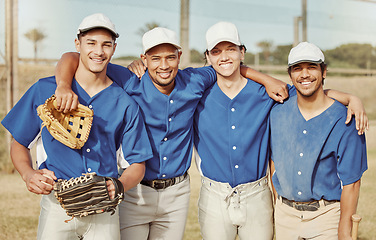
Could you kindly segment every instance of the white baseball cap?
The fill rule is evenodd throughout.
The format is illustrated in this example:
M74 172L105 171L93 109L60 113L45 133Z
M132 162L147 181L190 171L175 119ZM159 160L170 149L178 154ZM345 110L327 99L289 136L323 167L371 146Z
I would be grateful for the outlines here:
M288 59L288 65L289 67L296 64L303 62L311 62L319 64L325 61L325 58L323 52L315 45L311 43L305 42L300 42L296 47L292 48L289 54Z
M212 26L207 30L206 35L207 50L211 50L219 43L225 41L230 42L236 45L240 46L241 44L240 38L238 32L237 27L233 24L229 22L218 22Z
M120 36L119 35L116 30L115 26L108 17L101 13L97 13L88 16L84 18L78 28L77 34L79 34L90 30L96 28L104 28L108 30L113 33L113 34L116 38Z
M161 44L166 44L164 43L170 44L174 46L178 49L181 49L181 45L180 47L177 36L175 32L169 29L161 27L157 27L145 33L142 38L143 50L144 55L148 50L149 50L154 47Z

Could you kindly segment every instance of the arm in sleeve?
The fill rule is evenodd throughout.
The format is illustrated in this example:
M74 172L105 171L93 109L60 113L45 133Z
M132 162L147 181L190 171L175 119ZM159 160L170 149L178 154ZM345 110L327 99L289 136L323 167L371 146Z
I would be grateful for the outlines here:
M348 125L343 124L345 123L339 122L343 119L340 119L335 128L345 128L341 130L344 133L340 136L338 148L338 156L337 169L338 175L341 181L343 186L353 183L359 180L364 172L368 168L367 164L367 160L366 141L364 135L358 135L356 130L354 126L354 120Z
M217 80L217 75L215 70L211 66L207 66L207 67L196 68L192 68L190 67L183 70L183 77L188 79L190 85L195 86L194 89L198 89L202 93L207 89L213 85Z
M119 165L121 168L125 168L134 163L140 163L151 159L153 155L149 138L146 129L144 121L140 109L135 102L134 105L129 108L125 117L124 117L126 124L122 138L121 143L121 153Z
M268 75L260 72L248 67L242 65L241 68L241 72L242 76L252 80L264 86L269 96L269 97L278 102L284 103L282 102L289 96L288 93L287 84L284 82Z
M39 98L38 93L38 88L36 83L27 90L27 91L10 111L1 122L4 127L8 130L16 141L27 148L28 148L33 141L38 135L41 130L41 124L42 122L37 114L37 110L38 104L42 104L43 102L38 103L36 99Z
M116 64L109 63L107 67L107 75L115 82L127 92L129 93L128 91L128 87L132 82L136 82L140 81L136 75L127 68L124 67Z
M369 129L369 122L364 106L362 102L359 98L354 95L342 92L337 90L327 89L326 88L325 92L327 96L332 98L338 101L344 105L349 107L348 108L347 117L345 122L347 125L350 121L352 117L352 115L355 115L356 126L355 126L358 131L359 135L363 134L365 130Z

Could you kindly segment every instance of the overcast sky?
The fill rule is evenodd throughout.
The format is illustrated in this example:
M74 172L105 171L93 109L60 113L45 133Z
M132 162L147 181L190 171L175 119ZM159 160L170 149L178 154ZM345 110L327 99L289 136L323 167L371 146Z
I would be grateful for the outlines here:
M47 36L40 46L39 58L59 58L65 51L75 51L74 40L78 26L84 17L94 13L101 12L108 16L115 24L120 36L115 57L130 55L139 56L141 49L141 36L136 32L147 23L156 22L163 26L176 31L179 37L180 11L180 0L142 0L138 1L122 0L18 0L19 6L19 56L25 58L33 57L33 44L23 35L31 29L38 28ZM293 20L295 16L301 15L301 0L190 0L190 47L203 52L205 48L205 32L212 25L219 21L230 21L237 25L242 42L246 45L249 52L259 51L255 43L265 40L271 41L276 45L291 44L293 40ZM369 43L376 47L376 3L352 0L308 0L308 40L314 43L324 50L334 48L345 43ZM5 27L4 0L0 0L0 52L4 55L4 35Z

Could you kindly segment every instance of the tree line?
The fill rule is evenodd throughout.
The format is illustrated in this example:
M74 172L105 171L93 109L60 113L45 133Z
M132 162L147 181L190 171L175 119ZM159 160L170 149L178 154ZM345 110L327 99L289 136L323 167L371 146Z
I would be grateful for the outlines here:
M374 47L370 44L366 43L347 43L339 46L333 49L325 50L324 52L326 59L326 61L331 68L342 68L365 69L376 69L376 47ZM249 65L286 65L289 52L293 45L274 45L272 41L265 40L257 43L257 46L259 50L256 54L248 51L245 55L244 64ZM38 44L47 37L41 30L36 28L29 31L23 35L28 39L33 42L34 48L34 58L37 60ZM200 52L195 49L191 49L191 62L194 63L205 64L204 52ZM143 28L140 28L136 33L141 36L147 31L155 27L159 26L159 24L155 22L147 23ZM138 58L134 56L122 56L116 59L132 60Z
M374 47L370 44L352 43L347 43L339 46L333 49L329 49L324 51L326 62L331 68L343 68L366 69L376 69L376 47ZM273 46L272 42L268 41L264 41L257 44L260 50L258 53L246 52L244 62L247 65L286 65L289 52L291 51L292 45L279 45ZM191 52L191 62L198 63L204 63L204 54L193 49Z

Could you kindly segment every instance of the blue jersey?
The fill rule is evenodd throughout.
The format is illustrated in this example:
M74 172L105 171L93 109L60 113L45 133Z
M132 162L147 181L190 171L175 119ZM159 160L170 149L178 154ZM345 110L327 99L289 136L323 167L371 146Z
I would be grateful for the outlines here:
M115 79L119 79L118 84L123 87L128 94L138 103L142 111L153 150L153 156L152 160L146 162L145 180L174 178L183 174L189 169L191 163L193 143L193 118L197 105L205 90L215 82L216 78L216 73L211 67L197 68L188 68L183 70L179 70L175 79L175 87L169 96L162 93L155 87L147 71L140 81L132 72L125 68L117 65L109 64L108 69L108 75Z
M217 83L207 90L198 107L195 116L195 145L200 157L201 161L198 166L202 175L216 181L229 183L232 187L257 180L265 176L269 157L269 111L275 103L267 94L264 86L254 82L249 79L246 85L237 96L231 99L221 91Z
M306 201L325 199L328 200L340 200L342 186L353 183L360 179L363 173L367 168L367 160L365 139L364 135L359 136L355 127L355 120L352 120L350 124L345 124L347 108L336 101L321 114L307 121L303 117L297 105L297 96L294 96L284 103L276 106L271 112L271 141L272 159L275 165L275 172L273 176L273 183L278 194L290 200L307 202Z
M151 158L151 148L140 110L137 104L115 83L100 92L91 98L80 85L74 80L72 84L72 90L78 95L80 103L89 107L94 110L93 122L88 140L81 149L71 149L53 138L46 128L41 129L42 122L35 109L54 93L56 86L55 77L41 79L32 86L2 121L3 125L8 129L17 142L28 148L38 139L37 154L37 161L39 169L46 168L54 172L57 178L67 179L80 176L84 173L95 172L99 175L104 176L118 177L117 166L126 167L133 163L143 162Z

